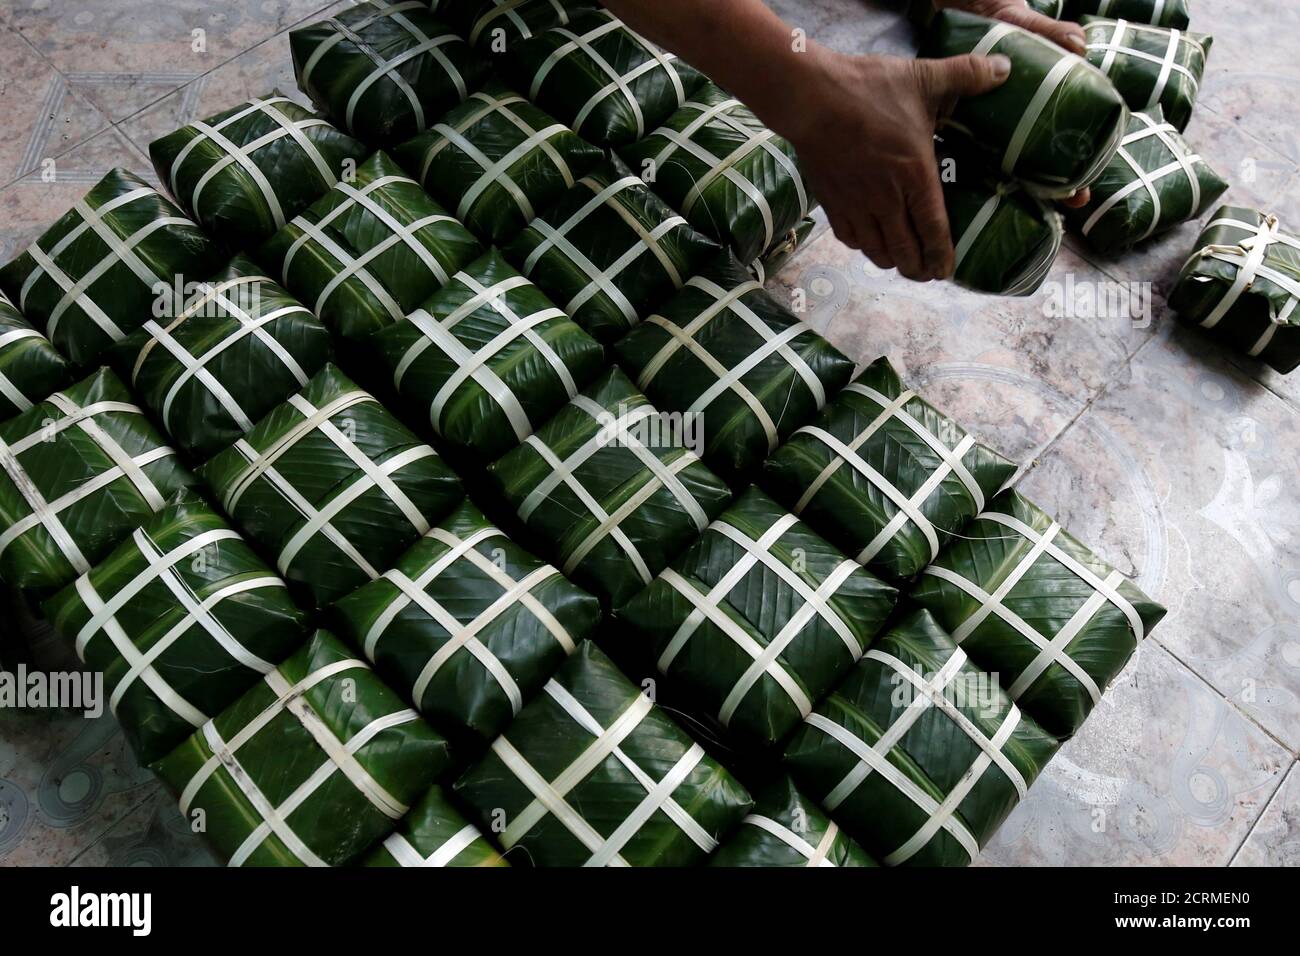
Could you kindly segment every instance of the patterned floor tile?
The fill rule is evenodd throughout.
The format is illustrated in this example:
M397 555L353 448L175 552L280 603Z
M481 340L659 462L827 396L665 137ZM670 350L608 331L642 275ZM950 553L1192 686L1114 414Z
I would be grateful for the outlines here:
M1282 785L1275 794L1241 849L1232 861L1234 866L1300 866L1300 764L1293 764Z

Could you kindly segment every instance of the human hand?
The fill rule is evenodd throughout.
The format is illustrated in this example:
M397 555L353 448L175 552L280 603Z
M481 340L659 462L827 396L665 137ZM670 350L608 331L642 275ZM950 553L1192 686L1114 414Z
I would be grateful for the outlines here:
M1030 9L1023 0L933 0L937 8L956 8L975 14L1007 22L1044 36L1065 49L1080 56L1086 55L1086 42L1084 30L1078 23L1059 21Z

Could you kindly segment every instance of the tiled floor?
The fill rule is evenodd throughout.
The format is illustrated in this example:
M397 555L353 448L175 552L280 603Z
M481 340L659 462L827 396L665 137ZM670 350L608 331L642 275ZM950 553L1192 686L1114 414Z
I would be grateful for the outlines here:
M879 271L823 231L774 281L780 291L802 290L807 319L862 363L887 353L919 387L984 438L1024 464L1019 487L1171 609L1080 734L1065 747L983 855L987 864L1300 864L1300 579L1300 372L1288 381L1241 359L1224 357L1199 334L1176 327L1161 301L1197 232L1188 225L1122 261L1103 261L1080 247L1066 249L1049 280L1055 283L1150 282L1153 319L1053 317L1047 291L1027 300L990 299L937 284L918 286ZM321 11L320 0L262 2L13 0L0 7L0 103L0 258L6 259L40 232L111 165L148 172L147 143L181 123L274 87L295 96L285 29ZM0 716L0 863L134 864L203 862L209 859L147 773L134 764L109 718ZM1300 3L1260 4L1255 0L1197 0L1193 27L1216 35L1201 102L1187 136L1232 183L1231 201L1264 206L1300 227L1300 69L1291 40L1300 30ZM780 13L813 37L845 51L909 53L911 31L890 7L851 0L771 0Z

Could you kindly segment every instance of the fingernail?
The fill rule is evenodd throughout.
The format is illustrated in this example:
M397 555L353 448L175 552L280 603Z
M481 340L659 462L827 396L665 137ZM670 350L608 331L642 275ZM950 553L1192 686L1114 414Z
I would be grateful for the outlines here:
M1072 33L1067 38L1068 48L1073 52L1081 56L1087 55L1087 46L1084 36L1080 34Z
M990 65L993 76L998 79L1004 79L1009 76L1011 69L1011 59L1005 55L998 54L989 57Z

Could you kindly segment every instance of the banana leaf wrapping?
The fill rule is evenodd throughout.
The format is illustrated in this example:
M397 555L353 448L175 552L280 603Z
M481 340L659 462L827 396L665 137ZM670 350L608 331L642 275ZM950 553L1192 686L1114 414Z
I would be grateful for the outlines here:
M106 368L67 389L53 394L35 407L0 426L0 576L12 587L40 591L61 588L102 560L119 542L163 506L175 492L194 483L194 477L178 463L174 449L168 447L119 379Z
M407 318L378 331L369 342L402 399L427 418L434 433L459 447L472 449L489 461L512 449L559 410L605 367L604 349L493 249L465 268Z
M422 132L486 81L490 65L444 23L430 14L428 4L417 0L393 2L363 2L341 10L336 15L290 32L289 37L297 83L313 102L347 132L373 147L395 144Z
M734 480L758 467L796 428L805 423L852 377L854 363L777 301L727 252L687 282L684 288L613 347L619 363L658 408L697 417L705 442L704 461L722 477Z
M919 610L878 640L840 685L812 713L785 749L784 763L802 792L815 799L871 854L886 865L953 866L971 863L1058 749L1058 741L1017 708L998 687L996 676L978 670L927 612Z
M225 520L193 493L181 492L89 572L44 603L44 611L56 630L72 643L88 669L103 673L111 708L137 758L146 765L165 756L293 652L308 636L304 616L291 601L284 581L270 570Z
M395 148L394 157L420 181L426 190L455 214L471 232L487 243L504 243L514 238L527 224L559 198L604 157L602 152L497 81L491 81L419 136Z
M331 341L326 328L304 307L246 256L240 255L184 302L181 312L171 319L152 319L113 348L110 353L121 373L178 447L199 462L228 447L309 380L331 357Z
M1283 231L1277 217L1247 207L1221 206L1197 239L1197 248L1185 264L1168 302L1182 320L1207 328L1215 338L1286 375L1300 364L1300 241L1296 234Z
M644 138L619 150L622 158L673 208L679 210L698 230L730 247L741 260L749 263L798 225L815 205L791 144L768 128L745 106L712 83L704 83L664 124Z
M649 643L659 671L748 746L768 747L787 736L858 660L895 605L897 591L866 571L757 489L752 487L706 529L703 535L647 588L622 608L618 617Z
M812 801L800 794L788 777L783 776L758 790L754 808L722 846L708 861L711 867L874 867L879 865Z
M359 167L353 182L341 182L263 245L257 258L281 277L281 282L336 334L347 340L359 340L379 328L401 319L448 281L449 277L481 254L484 248L461 224L436 203L383 152L378 152Z
M810 217L804 219L749 264L748 268L751 274L761 283L765 283L770 277L774 277L793 257L808 239L816 225L815 220Z
M760 484L818 532L866 566L892 580L910 580L939 555L949 536L960 532L1015 472L1016 465L977 441L959 425L906 386L886 357L881 357L837 395L813 422L799 430L767 461Z
M1150 600L1118 571L1101 561L1028 500L1011 490L999 495L925 571L912 594L912 601L928 609L976 664L997 674L1008 696L1048 732L1064 738L1077 731L1112 679L1123 669L1139 643L1164 615L1166 610Z
M398 828L386 838L382 844L365 857L362 865L369 867L501 867L509 865L473 824L468 823L440 788L435 784L402 820Z
M449 765L448 745L334 635L320 630L300 649L153 767L179 799L180 812L230 866L339 866L354 863L387 835Z
M1209 35L1131 22L1126 20L1084 16L1082 20L1088 48L1088 61L1098 67L1112 82L1129 106L1135 110L1150 110L1159 105L1166 119L1180 131L1185 129L1191 117L1213 38Z
M1068 0L1067 7L1070 19L1077 20L1086 15L1114 18L1123 18L1131 22L1184 30L1189 26L1189 0Z
M532 37L552 27L567 25L575 15L594 9L600 5L594 0L432 0L432 12L452 25L477 49L485 53L501 54L512 53L518 42Z
M511 542L468 501L413 546L391 570L336 603L337 630L363 651L381 674L451 739L468 734L480 745L501 732L582 640L591 635L600 619L600 603L565 579L560 573Z
M1006 176L1019 180L1038 194L1053 197L1068 196L1095 179L1113 156L1127 126L1127 107L1118 92L1098 69L1039 35L1001 21L995 21L949 8L940 12L922 44L920 56L938 58L971 53L1008 55L1013 65L1008 81L987 93L961 99L944 125L944 137L959 137L984 154Z
M156 172L174 197L208 232L233 249L249 249L264 241L324 194L349 170L370 154L367 147L293 101L273 92L183 127L151 143L149 149Z
M568 26L557 26L515 46L501 64L509 79L528 99L596 145L615 148L639 140L683 105L704 77L672 53L664 52L603 9L573 15Z
M1037 12L1055 19L1061 19L1064 12L1065 0L1027 0L1027 4L1031 10Z
M0 268L0 287L33 325L42 329L57 349L80 369L92 365L105 349L143 324L151 315L175 314L181 295L175 286L205 280L225 264L219 248L170 201L129 171L115 168L103 177L74 207L13 261Z
M643 311L654 306L683 286L688 278L718 252L719 247L677 215L617 160L598 166L504 249L508 259L602 344L610 344L636 325Z
M1158 105L1150 113L1132 112L1128 131L1115 157L1091 187L1092 199L1084 208L1069 213L1093 247L1107 254L1119 253L1157 233L1198 217L1222 195L1229 185L1205 161L1189 147L1175 127L1165 121Z
M458 779L453 788L508 852L518 845L536 866L682 866L700 864L753 805L748 792L670 719L600 651L588 640L573 654L480 761Z
M67 362L46 337L29 325L4 294L0 291L0 421L4 421L32 408L34 404L69 382L71 371Z
M489 467L489 478L563 573L616 609L653 580L729 503L731 496L726 484L705 467L688 447L688 429L661 414L621 371L613 369L597 379L535 434Z
M268 556L274 556L279 573L298 588L303 604L323 608L367 581L376 579L410 546L458 505L464 494L457 478L430 447L423 444L374 398L328 364L300 391L262 420L249 434L206 464L199 472L238 527Z

